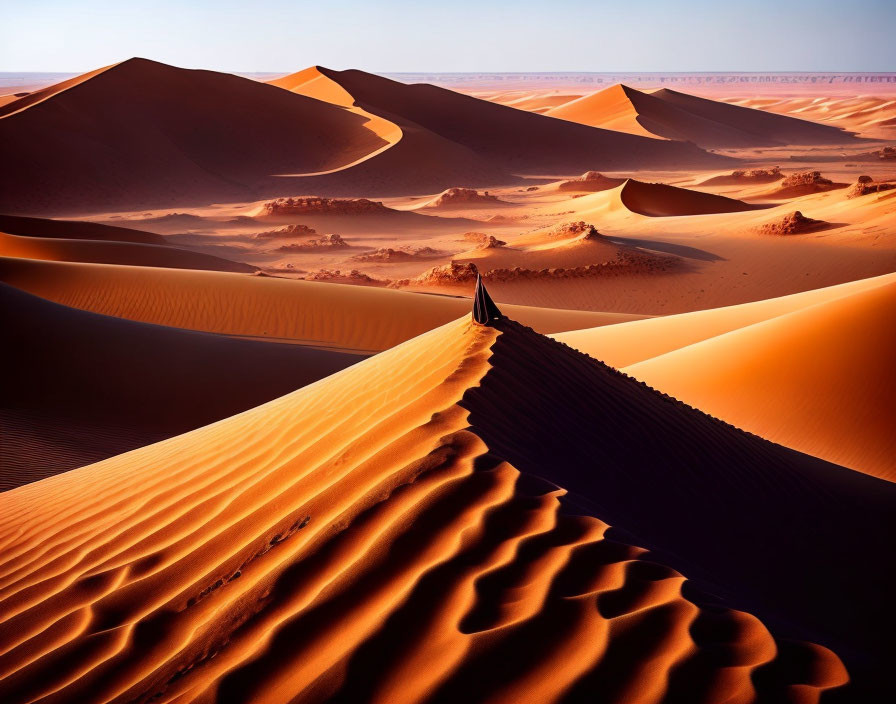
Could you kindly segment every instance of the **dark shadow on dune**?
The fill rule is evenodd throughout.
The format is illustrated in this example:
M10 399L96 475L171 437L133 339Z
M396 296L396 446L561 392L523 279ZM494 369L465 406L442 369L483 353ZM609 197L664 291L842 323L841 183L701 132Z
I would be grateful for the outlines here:
M628 237L621 237L613 236L608 238L612 243L625 246L631 246L676 255L687 259L691 259L703 261L725 261L725 259L713 253L694 247L678 244L654 240L643 239Z

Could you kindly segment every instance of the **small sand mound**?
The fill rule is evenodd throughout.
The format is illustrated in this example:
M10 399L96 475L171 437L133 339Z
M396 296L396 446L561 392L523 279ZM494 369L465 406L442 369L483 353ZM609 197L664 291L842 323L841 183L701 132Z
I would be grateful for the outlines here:
M309 226L298 224L292 224L282 228L258 233L253 236L257 239L282 239L306 237L312 237L317 235L317 231Z
M507 201L502 201L496 196L490 195L488 191L481 193L474 189L453 187L445 190L435 198L427 203L424 207L429 208L443 208L482 205L504 204Z
M710 178L700 183L699 185L732 185L773 182L784 178L784 174L781 171L780 167L776 166L769 169L735 170L731 174L718 176Z
M847 198L855 198L874 193L896 189L896 183L888 182L875 183L871 176L863 175L858 178L856 183L852 185L847 193Z
M368 214L384 214L392 211L381 202L368 200L364 198L354 199L343 199L313 197L281 198L264 203L262 207L262 214L269 216L285 216L315 214L347 215Z
M618 186L623 183L625 179L608 177L597 171L590 170L584 173L580 177L560 182L558 186L558 191L569 191L592 192L607 190Z
M326 234L320 238L314 239L310 239L303 243L297 243L281 246L275 251L284 252L323 252L348 249L352 247L339 234Z
M825 228L829 223L804 216L800 211L795 211L784 216L781 220L764 224L758 228L759 233L767 235L790 235L816 231Z
M392 248L379 248L372 252L356 255L352 260L362 262L401 262L429 258L441 255L440 251L430 247L418 247L410 246L396 249Z

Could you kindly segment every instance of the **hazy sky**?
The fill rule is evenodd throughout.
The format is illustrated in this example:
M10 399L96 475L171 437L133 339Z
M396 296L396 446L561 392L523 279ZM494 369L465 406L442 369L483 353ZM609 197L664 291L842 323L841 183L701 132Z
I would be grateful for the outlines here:
M338 69L355 67L378 72L407 71L896 71L896 0L733 0L534 0L393 0L365 1L209 0L0 0L0 71L84 71L138 55L181 66L240 71L292 71L315 63Z

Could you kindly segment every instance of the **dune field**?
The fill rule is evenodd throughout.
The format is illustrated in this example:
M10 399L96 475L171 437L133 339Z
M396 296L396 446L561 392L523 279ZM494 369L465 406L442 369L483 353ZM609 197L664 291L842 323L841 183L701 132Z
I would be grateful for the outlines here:
M702 77L592 79L574 74L447 75L429 80L315 66L280 74L233 74L131 58L81 74L25 76L0 101L0 316L5 336L0 421L0 703L378 703L843 704L892 701L892 542L896 529L896 94L882 81L851 92L843 80L710 84Z

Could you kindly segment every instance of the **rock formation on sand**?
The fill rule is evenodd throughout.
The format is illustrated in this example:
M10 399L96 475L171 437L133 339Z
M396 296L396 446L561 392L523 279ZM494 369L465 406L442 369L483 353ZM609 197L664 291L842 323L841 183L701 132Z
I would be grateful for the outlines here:
M492 249L501 247L506 246L506 242L502 240L498 240L495 236L489 235L477 245L477 249Z
M564 191L595 192L614 188L624 182L625 179L608 177L597 171L591 170L581 175L580 177L560 182L557 190Z
M281 252L325 252L343 250L353 248L340 235L331 233L318 238L310 239L302 243L294 243L278 247L276 251Z
M847 184L834 182L830 179L823 177L819 171L794 172L784 178L775 190L769 192L766 196L782 198L797 197L846 187Z
M553 228L545 234L547 237L561 239L565 239L586 236L598 236L599 234L593 225L584 221L576 221L564 223Z
M309 197L300 197L280 198L264 203L262 210L263 215L272 216L285 216L314 214L319 215L326 214L337 215L382 214L392 211L381 202L368 200L364 198L352 199L340 199L311 196Z
M424 207L429 208L441 208L460 207L482 205L504 204L507 201L502 201L496 196L490 195L488 191L481 193L474 189L454 187L446 190L427 203Z
M784 174L781 171L780 167L776 166L769 169L735 170L730 174L713 177L701 182L699 185L731 185L773 182L784 178Z
M453 260L446 264L434 267L412 279L403 279L392 282L391 287L396 288L411 286L432 286L464 284L474 282L479 274L477 266L471 262L458 262Z
M440 255L440 251L428 246L406 246L399 248L379 248L373 251L356 255L352 259L359 262L400 262L431 258Z
M307 237L312 237L318 234L314 228L301 224L291 224L278 229L258 233L253 236L257 239L281 239Z
M861 175L858 178L856 183L852 185L847 193L847 197L852 198L859 197L873 193L896 189L896 183L892 182L887 182L875 183L871 176Z
M753 437L665 396L617 371L509 320L484 300L476 323L470 314L280 399L188 434L0 495L0 575L7 576L0 598L5 701L325 702L388 701L448 703L468 700L518 702L817 702L828 691L846 687L842 701L888 702L886 655L891 644L889 563L896 487Z
M827 227L829 223L804 216L800 211L795 211L786 215L780 220L764 224L757 228L761 234L770 235L788 235L799 234L816 231Z
M366 274L356 269L348 271L323 269L305 275L304 279L308 281L324 281L334 283L341 283L357 285L378 286L387 286L390 282L386 280L377 279Z
M473 242L477 244L477 249L491 249L505 246L507 242L497 239L494 235L478 232L468 232L463 235L464 241Z

